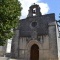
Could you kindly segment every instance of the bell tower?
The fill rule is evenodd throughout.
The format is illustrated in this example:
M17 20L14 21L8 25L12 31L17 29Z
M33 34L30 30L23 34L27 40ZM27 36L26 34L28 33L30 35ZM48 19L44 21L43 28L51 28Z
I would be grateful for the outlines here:
M29 10L28 17L37 16L41 16L40 8L39 5L38 5L34 3L33 5L29 7Z

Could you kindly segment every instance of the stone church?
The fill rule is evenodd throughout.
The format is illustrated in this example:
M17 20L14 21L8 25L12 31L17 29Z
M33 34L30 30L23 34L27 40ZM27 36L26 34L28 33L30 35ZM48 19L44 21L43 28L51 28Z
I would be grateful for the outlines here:
M54 13L50 14L43 15L41 14L39 5L35 4L34 4L29 7L29 11L27 17L24 19L20 20L18 28L14 30L15 34L12 40L11 58L14 58L20 60L58 60L58 56L57 43L57 38L56 29L56 25L55 14Z

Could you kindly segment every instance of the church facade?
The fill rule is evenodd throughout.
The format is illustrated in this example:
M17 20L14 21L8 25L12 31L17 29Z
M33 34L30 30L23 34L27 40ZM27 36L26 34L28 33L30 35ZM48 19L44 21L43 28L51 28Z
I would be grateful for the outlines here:
M11 54L11 58L13 58L21 60L58 60L58 55L57 44L57 40L56 27L55 14L54 13L50 14L43 15L41 14L39 5L35 4L29 7L29 12L27 18L20 20L18 28L14 30L15 34L12 40Z

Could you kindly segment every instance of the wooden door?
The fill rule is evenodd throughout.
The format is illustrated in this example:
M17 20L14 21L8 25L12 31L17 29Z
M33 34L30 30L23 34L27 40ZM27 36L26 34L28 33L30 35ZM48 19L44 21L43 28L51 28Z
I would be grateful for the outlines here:
M30 53L30 60L39 60L39 47L35 44L33 45L32 45Z

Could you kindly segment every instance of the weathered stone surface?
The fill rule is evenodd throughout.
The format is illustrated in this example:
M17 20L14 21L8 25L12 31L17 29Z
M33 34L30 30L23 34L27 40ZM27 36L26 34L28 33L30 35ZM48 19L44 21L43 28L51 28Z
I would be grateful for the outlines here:
M6 57L0 57L0 60L8 60L8 58Z
M29 11L29 12L30 16L29 14L28 17L26 19L22 19L20 22L20 24L16 30L15 29L15 34L12 41L12 44L11 57L14 58L21 60L32 60L30 59L31 57L31 49L32 45L36 44L39 48L38 50L39 52L39 60L58 60L58 56L57 43L56 28L57 30L56 25L57 25L55 21L55 15L54 14L50 14L42 15L40 13L40 15L35 12L37 15L35 16L33 16L34 13L33 12ZM33 8L35 8L34 6ZM39 7L38 8L39 10ZM32 14L32 17L31 15ZM31 12L31 14L30 13Z
M5 48L7 47L3 46L0 46L0 57L3 57L4 56L6 52Z

